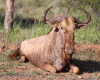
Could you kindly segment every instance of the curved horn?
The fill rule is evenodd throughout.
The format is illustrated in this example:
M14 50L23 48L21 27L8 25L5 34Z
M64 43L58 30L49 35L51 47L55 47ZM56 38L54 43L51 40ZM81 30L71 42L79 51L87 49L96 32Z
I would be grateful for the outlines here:
M46 24L47 19L46 21L46 16L47 12L54 6L52 6L46 10L43 14L42 17L42 21Z
M85 11L85 13L87 16L87 20L85 21L81 21L74 17L73 17L75 21L75 23L82 24L86 24L90 22L91 20L91 15L85 10L81 8L78 9L81 9L84 13Z

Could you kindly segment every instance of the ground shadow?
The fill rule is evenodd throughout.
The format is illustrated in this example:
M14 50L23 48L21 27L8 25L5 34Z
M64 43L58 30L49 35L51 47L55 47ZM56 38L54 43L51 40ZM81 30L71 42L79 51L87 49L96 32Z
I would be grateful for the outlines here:
M80 69L80 74L87 73L89 73L100 72L100 62L92 61L85 61L74 59L73 58L73 62L75 65L76 66ZM64 69L65 70L61 71L65 73L69 71L65 68ZM15 59L16 60L20 60L21 56L20 56ZM61 72L56 72L59 73Z
M100 73L100 62L92 61L83 61L75 59L73 59L74 64L78 67L79 67L80 71L80 74L84 74L82 73L86 72L90 73L97 72L99 71Z

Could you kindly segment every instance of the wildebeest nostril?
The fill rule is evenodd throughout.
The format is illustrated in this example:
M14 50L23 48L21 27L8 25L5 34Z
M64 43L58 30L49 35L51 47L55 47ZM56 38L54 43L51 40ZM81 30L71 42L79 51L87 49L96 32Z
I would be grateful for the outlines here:
M72 50L67 47L67 51L69 55L70 54L72 53Z
M65 50L67 53L68 54L73 54L75 51L75 49L71 49L67 47Z

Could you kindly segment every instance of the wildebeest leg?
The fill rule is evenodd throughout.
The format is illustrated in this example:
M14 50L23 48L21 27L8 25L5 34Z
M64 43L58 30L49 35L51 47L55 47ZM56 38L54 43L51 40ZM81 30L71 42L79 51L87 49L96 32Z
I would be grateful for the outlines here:
M79 72L79 68L75 66L72 60L72 55L67 55L66 66L69 70L69 72L76 74L80 73Z
M74 65L70 65L70 70L68 71L75 74L79 74L79 68Z
M56 73L56 69L51 65L49 64L51 63L45 62L43 65L42 69L49 71L53 73Z
M69 72L76 74L79 74L79 68L75 66L72 60L72 58L69 63L70 68Z
M20 62L28 62L28 59L24 56L22 56L20 60Z

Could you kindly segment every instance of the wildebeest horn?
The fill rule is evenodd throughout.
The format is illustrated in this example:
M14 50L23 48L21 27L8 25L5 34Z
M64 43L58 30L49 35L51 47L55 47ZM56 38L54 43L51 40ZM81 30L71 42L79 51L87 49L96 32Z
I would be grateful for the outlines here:
M74 17L73 17L75 21L75 23L82 24L86 24L90 22L91 20L91 15L85 10L81 8L78 9L81 9L84 13L85 11L85 13L87 16L87 20L85 21L81 21Z
M54 6L52 6L46 10L43 14L42 17L42 21L46 24L47 19L46 21L46 16L47 12Z

